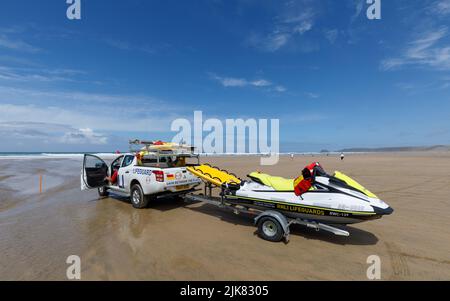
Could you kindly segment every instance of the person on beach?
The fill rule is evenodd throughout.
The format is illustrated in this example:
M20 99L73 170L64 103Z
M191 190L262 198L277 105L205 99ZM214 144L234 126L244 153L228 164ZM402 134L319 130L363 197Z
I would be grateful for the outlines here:
M135 156L136 156L137 162L137 166L143 166L142 160L143 158L143 154L141 152L137 152Z
M111 177L105 177L105 181L109 181L111 185L114 185L117 181L118 174L118 170L115 170L112 175Z
M340 157L341 159L341 161L343 161L345 156L344 157L344 153L341 153Z

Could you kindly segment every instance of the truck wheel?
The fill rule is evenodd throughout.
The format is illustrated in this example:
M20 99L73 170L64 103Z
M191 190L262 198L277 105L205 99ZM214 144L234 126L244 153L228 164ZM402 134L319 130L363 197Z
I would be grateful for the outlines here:
M266 240L274 242L278 242L282 240L283 239L284 231L281 225L275 218L269 217L262 217L258 222L258 233L260 237Z
M142 209L143 208L147 207L148 203L148 198L145 196L141 187L139 184L136 184L132 186L131 191L131 203L134 208Z
M109 194L108 189L104 186L98 188L98 193L100 197L107 197Z

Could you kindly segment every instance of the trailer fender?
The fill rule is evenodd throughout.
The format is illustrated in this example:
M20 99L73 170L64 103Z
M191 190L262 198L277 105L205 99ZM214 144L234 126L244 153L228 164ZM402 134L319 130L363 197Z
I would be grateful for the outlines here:
M281 213L277 211L269 210L261 213L256 217L255 217L254 221L255 225L257 225L260 218L267 216L274 218L280 223L284 231L285 238L286 237L288 237L289 233L289 224L287 218Z

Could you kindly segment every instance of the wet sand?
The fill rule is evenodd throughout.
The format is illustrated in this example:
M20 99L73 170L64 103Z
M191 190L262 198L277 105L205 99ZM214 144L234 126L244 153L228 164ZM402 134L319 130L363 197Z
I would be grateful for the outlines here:
M267 242L257 237L251 218L239 216L206 204L188 204L175 200L159 200L144 210L134 210L127 200L119 197L98 198L96 191L80 192L79 176L81 161L77 159L0 160L0 280L66 280L66 258L70 255L80 255L82 280L366 280L367 260L368 255L377 255L381 258L382 280L450 280L450 153L419 153L350 155L342 162L336 157L298 156L293 159L284 156L276 166L260 166L258 157L203 158L202 161L223 167L241 177L252 171L257 170L287 177L296 177L304 165L318 159L328 172L339 170L353 177L391 205L395 210L394 214L381 219L348 227L351 237L337 237L325 232L319 232L299 226L293 227L289 244ZM44 193L38 194L39 174L44 174Z

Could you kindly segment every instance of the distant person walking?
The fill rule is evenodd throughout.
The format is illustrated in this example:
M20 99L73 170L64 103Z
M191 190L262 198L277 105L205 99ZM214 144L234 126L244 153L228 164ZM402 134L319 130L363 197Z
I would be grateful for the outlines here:
M291 159L294 159L294 154L292 152L290 155Z
M340 153L342 154L340 155L341 161L343 161L345 157L344 153Z

